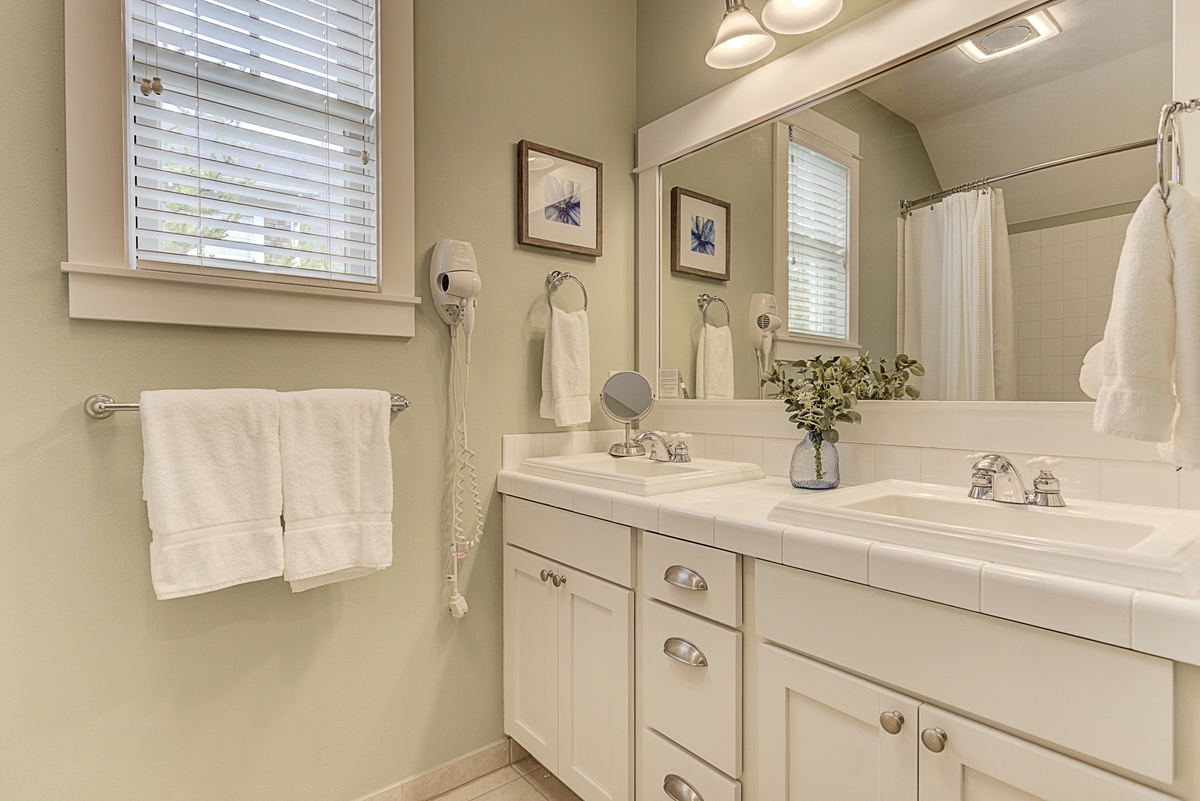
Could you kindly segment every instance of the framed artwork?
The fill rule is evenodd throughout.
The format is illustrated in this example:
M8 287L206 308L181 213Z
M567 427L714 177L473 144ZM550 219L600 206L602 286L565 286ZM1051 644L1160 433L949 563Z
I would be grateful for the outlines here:
M593 256L602 256L602 163L523 140L518 143L518 244Z
M730 280L730 203L676 186L671 191L671 271L725 281Z

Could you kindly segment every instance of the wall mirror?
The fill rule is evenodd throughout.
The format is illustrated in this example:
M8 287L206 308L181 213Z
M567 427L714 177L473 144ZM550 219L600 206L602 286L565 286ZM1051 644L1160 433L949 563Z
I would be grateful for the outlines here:
M958 193L955 202L983 196L992 210L921 204L902 222L900 204L982 179L1019 172L1036 165L1154 139L1160 107L1172 97L1172 0L1063 0L1043 5L1062 32L1010 54L978 62L953 43L866 80L850 82L785 114L739 126L739 133L706 132L709 143L657 164L658 192L640 194L657 200L658 242L640 245L639 264L653 263L657 278L639 277L640 287L657 285L657 315L642 315L642 331L658 332L658 343L640 343L639 355L665 368L678 368L692 397L696 397L696 353L702 327L696 297L717 294L730 306L735 398L759 398L756 348L762 343L750 305L754 293L772 293L793 320L778 332L775 357L788 359L864 351L887 357L903 350L929 364L932 357L983 367L994 379L990 395L959 376L941 397L928 377L922 385L927 399L1086 400L1076 381L1085 351L1103 334L1125 222L1156 176L1153 145L1033 172L997 182L987 189ZM677 186L729 203L730 275L726 282L671 271L671 190ZM968 291L946 283L942 239L958 214L993 220L990 245L986 233L964 240L970 254L1008 262L1009 288L998 278L989 297L972 296L964 307L986 306L992 320L938 310L946 295ZM815 178L788 179L788 169L798 159L843 161L856 171L857 187L830 200L819 168ZM823 325L824 303L845 308L846 328L834 340L787 332L789 328ZM846 223L848 248L827 254L825 240L808 241L803 229L830 225L822 212ZM788 195L798 180L815 181L813 193L833 209L807 207ZM984 53L1026 35L1020 25L977 38ZM817 289L799 300L787 289L807 280ZM846 273L841 283L824 283L840 259ZM997 331L994 338L975 339L979 327ZM696 116L677 112L680 126ZM994 17L976 32L995 28Z

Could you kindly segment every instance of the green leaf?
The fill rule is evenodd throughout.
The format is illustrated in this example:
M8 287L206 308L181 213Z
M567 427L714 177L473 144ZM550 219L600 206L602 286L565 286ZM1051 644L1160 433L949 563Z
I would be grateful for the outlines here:
M826 442L833 444L839 442L839 435L836 429L831 428L822 434L822 439Z

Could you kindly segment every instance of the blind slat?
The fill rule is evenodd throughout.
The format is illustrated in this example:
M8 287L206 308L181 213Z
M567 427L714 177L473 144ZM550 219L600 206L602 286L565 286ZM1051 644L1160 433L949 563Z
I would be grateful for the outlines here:
M789 238L787 246L788 294L788 329L790 333L844 339L848 338L849 308L849 282L847 256L849 249L849 168L810 149L793 139L789 144L788 189L787 193Z

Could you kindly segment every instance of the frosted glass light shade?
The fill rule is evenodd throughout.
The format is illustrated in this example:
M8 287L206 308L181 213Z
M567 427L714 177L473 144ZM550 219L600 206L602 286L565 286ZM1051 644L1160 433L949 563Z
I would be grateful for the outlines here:
M769 0L763 10L762 15L763 24L772 31L784 34L795 34L809 32L824 26L836 18L843 8L843 0Z
M773 37L764 31L750 11L742 4L741 0L737 0L737 4L727 10L719 28L714 43L707 53L705 60L710 67L721 69L734 69L754 63L767 55L774 49L775 41Z

